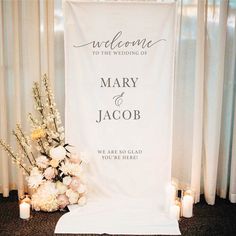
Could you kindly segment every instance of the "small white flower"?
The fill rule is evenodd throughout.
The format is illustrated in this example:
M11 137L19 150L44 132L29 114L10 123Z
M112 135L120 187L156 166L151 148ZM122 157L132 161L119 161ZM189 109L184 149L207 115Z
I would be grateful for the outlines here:
M64 130L63 126L62 128L61 126L58 130L59 132L63 132Z
M42 172L39 171L37 167L35 167L31 170L30 174L31 175L27 177L27 179L29 187L33 188L37 188L39 185L43 183L43 176Z
M79 206L84 206L86 204L87 200L88 199L84 196L83 196L79 198L78 203Z
M44 172L44 174L43 172L44 176L47 180L51 180L51 179L55 178L56 173L57 175L57 170L52 167L48 167Z
M67 186L61 182L59 181L56 182L56 187L58 191L58 194L64 194L67 190Z
M41 193L46 195L47 194L54 195L52 196L57 196L58 192L57 187L56 189L56 184L53 182L49 181L45 181L45 182L41 187L40 185L41 189Z
M47 157L42 155L43 156L38 156L40 157L36 158L36 163L39 168L47 168L49 163L49 161Z
M67 176L63 178L63 184L69 186L67 185L71 185L70 184L72 180L73 179L69 176Z
M50 151L50 156L54 159L58 160L59 161L64 160L66 156L66 151L64 147L63 146L59 146L55 148L52 148Z
M70 204L74 204L78 202L79 194L78 192L74 192L72 189L68 189L66 192L66 195L69 199Z
M65 162L61 164L60 170L65 174L67 174L65 175L69 174L73 176L78 176L80 175L82 171L81 167L79 163L72 163L68 161L65 161Z
M81 194L86 192L86 190L87 190L85 185L81 184L80 185L78 189L78 193L80 193Z

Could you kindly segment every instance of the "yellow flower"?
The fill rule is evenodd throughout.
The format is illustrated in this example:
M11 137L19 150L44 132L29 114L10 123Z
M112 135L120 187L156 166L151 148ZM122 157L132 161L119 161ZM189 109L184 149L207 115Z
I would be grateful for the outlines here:
M58 160L53 159L50 161L50 165L55 168L57 167L59 163Z
M34 140L35 140L45 137L46 134L44 129L40 128L39 128L35 130L31 133L31 139Z

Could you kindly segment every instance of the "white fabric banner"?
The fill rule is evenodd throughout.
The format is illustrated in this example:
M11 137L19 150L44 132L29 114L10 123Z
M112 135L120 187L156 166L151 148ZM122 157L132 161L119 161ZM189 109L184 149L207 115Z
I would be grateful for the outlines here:
M169 195L166 190L171 181L172 114L172 102L173 98L176 8L176 2L167 4L138 2L95 2L67 0L64 4L65 22L66 98L66 136L67 142L73 144L81 151L85 152L90 159L88 176L89 196L87 205L82 208L77 208L66 214L59 220L55 233L100 233L123 234L179 234L178 224L176 220L170 219L167 212Z

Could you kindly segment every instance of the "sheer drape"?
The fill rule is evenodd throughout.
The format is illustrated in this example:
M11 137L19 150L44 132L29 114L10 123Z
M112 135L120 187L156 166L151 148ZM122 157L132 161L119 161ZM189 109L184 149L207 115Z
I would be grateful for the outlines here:
M178 180L180 187L190 187L195 191L196 203L199 199L200 192L204 192L208 204L214 204L216 192L220 197L225 198L229 191L229 197L232 202L236 202L236 137L235 98L235 61L236 39L236 4L234 0L224 0L220 1L214 0L179 0L179 14L180 23L175 87L173 149L173 164L172 173L174 178ZM1 64L0 79L0 135L16 148L10 133L16 123L20 121L25 129L29 130L26 117L27 112L32 111L31 88L33 81L38 80L43 73L47 73L55 90L57 104L63 118L64 108L64 63L63 40L63 24L62 5L60 0L51 1L3 0L0 4L0 60ZM20 195L25 190L22 175L11 163L1 150L0 169L1 176L0 181L1 190L6 197L10 189L18 189Z
M216 191L219 196L225 198L230 185L230 200L235 201L232 196L235 196L235 169L234 165L235 159L233 140L232 136L235 131L233 119L234 115L235 48L235 9L236 5L235 1L222 0L222 1L200 0L202 1L182 1L181 7L181 23L179 53L178 57L176 87L174 132L173 171L173 176L177 178L182 185L190 187L195 191L196 201L198 201L200 192L204 192L206 200L210 204L214 204Z
M64 74L63 29L61 1L52 1L2 0L0 2L0 60L1 64L0 83L0 125L0 136L6 140L17 150L16 145L12 137L11 132L16 123L21 123L23 128L29 132L29 128L27 118L27 113L33 111L31 88L34 81L38 81L43 73L47 73L56 92L56 99L63 118L64 116ZM26 189L21 172L13 165L5 153L1 149L0 153L1 157L0 162L0 190L4 196L8 196L10 189L17 189L20 196Z

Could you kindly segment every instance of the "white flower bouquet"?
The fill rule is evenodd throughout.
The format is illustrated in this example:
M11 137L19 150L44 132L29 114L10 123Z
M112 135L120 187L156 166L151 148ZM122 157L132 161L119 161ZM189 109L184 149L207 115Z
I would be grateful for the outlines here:
M14 152L10 145L0 139L0 144L12 159L13 163L16 163L23 171L29 186L33 191L31 198L32 208L38 211L43 211L50 212L65 208L69 204L75 204L84 205L86 201L87 190L85 185L84 172L85 163L80 156L71 150L71 146L64 141L64 129L63 129L59 113L56 107L53 94L50 88L48 79L46 75L44 75L42 80L43 90L42 92L40 89L39 83L35 82L33 88L33 94L35 105L35 109L38 113L38 117L33 117L33 115L29 113L29 119L31 123L32 131L30 136L27 136L22 130L21 126L18 123L13 133L19 146L19 152Z

